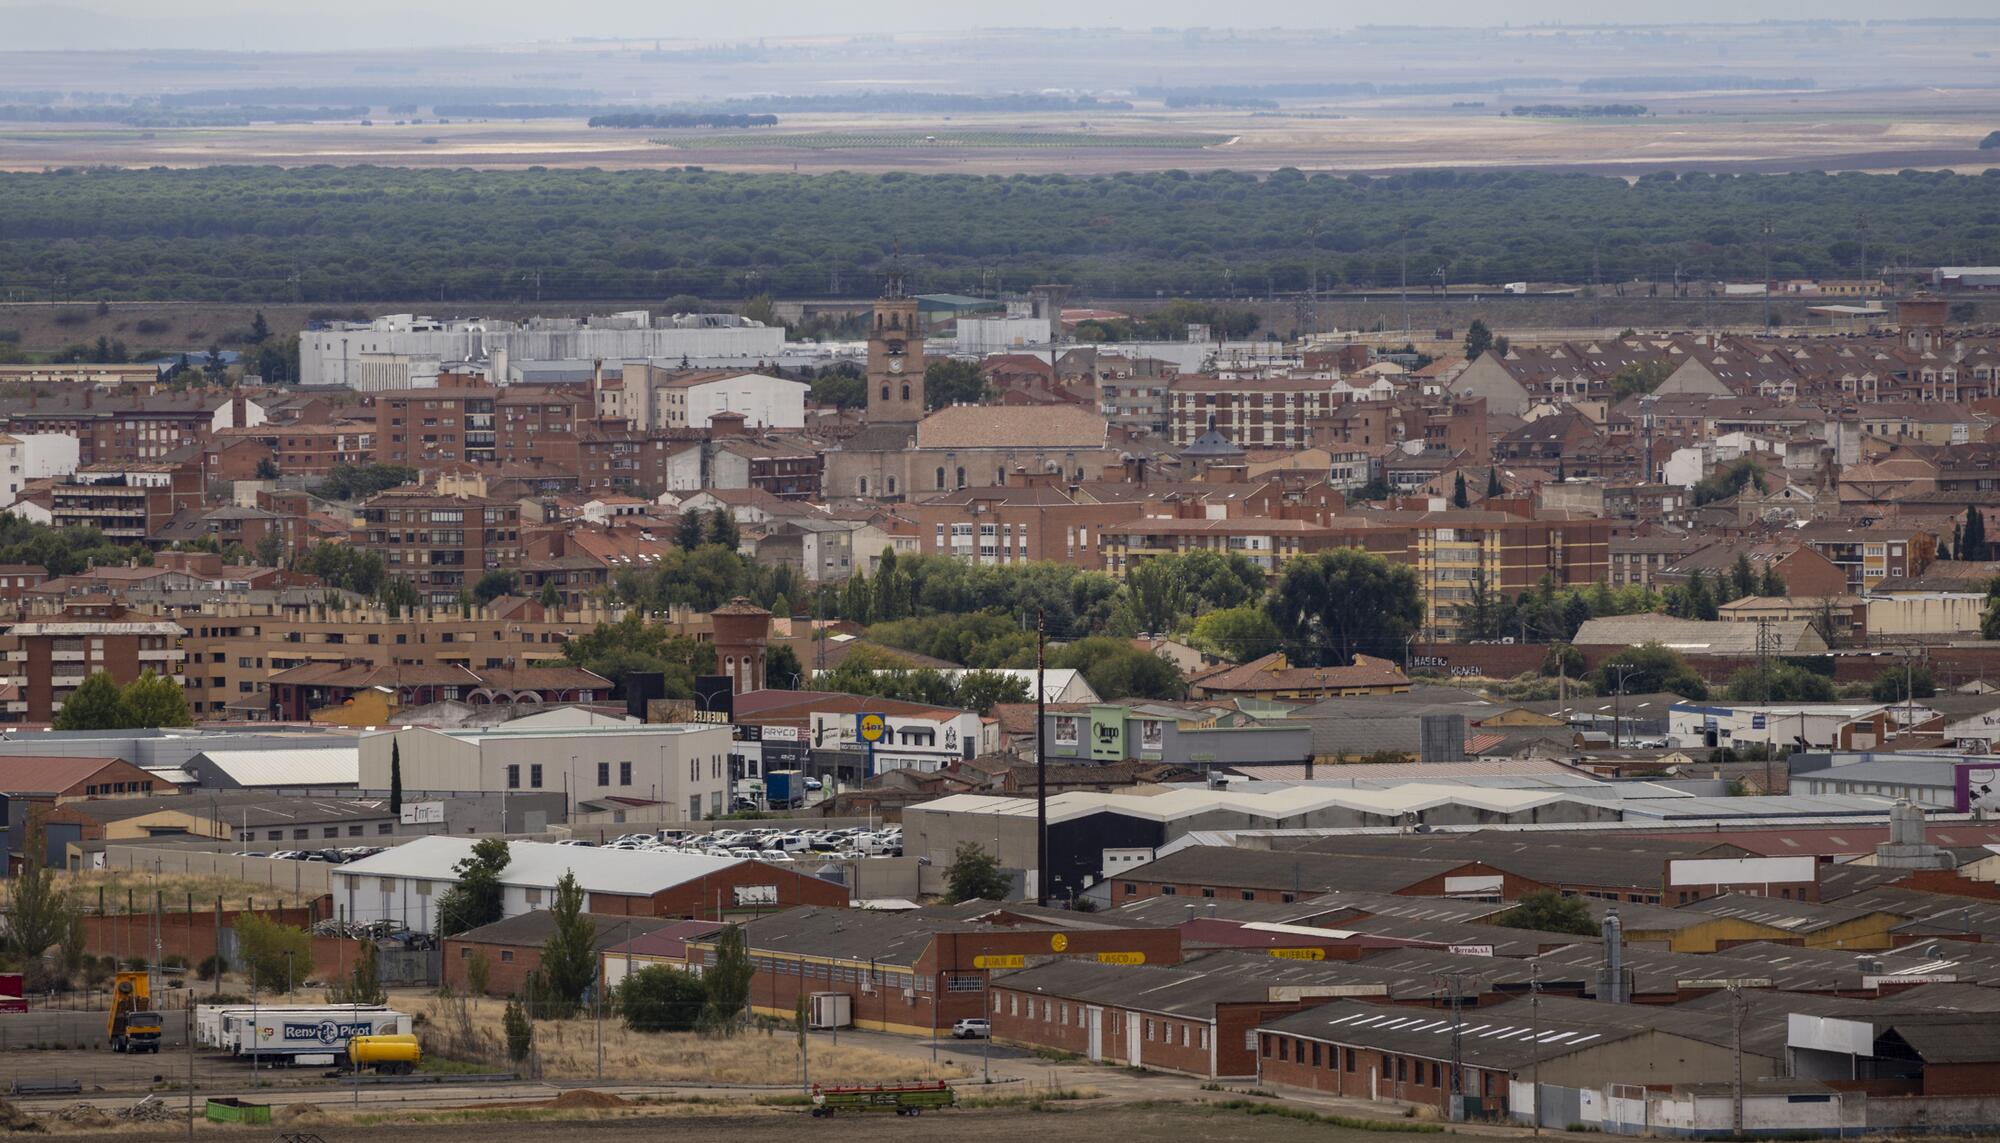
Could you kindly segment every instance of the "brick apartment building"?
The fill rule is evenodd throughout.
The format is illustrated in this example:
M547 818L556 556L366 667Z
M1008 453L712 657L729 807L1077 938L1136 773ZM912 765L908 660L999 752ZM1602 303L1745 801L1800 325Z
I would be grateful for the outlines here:
M204 466L210 483L258 479L259 461L268 459L282 475L323 477L336 466L360 467L375 462L375 430L373 424L265 424L251 428L227 429L214 433L204 449Z
M138 678L146 668L185 686L180 626L171 620L135 613L112 603L78 603L65 608L60 614L15 623L0 640L6 648L11 677L19 688L19 699L7 703L8 714L19 722L47 723L88 675L104 670L121 686Z
M1102 545L1107 530L1136 520L1144 506L1136 501L1098 503L1078 500L1062 487L1059 474L1022 473L1015 483L1004 487L968 488L930 497L907 506L900 513L916 525L920 552L948 556L967 562L1006 564L1042 560L1058 560L1091 570L1105 569Z
M362 506L362 526L353 534L356 545L382 553L391 574L408 578L425 601L439 606L454 603L462 590L470 590L485 571L516 566L521 559L520 504L486 497L445 495L422 489L395 489L377 495Z
M390 391L375 395L377 459L380 463L425 468L437 463L491 459L494 436L494 402L498 391L481 383L469 383L450 374L440 376L438 389Z
M1240 378L1203 374L1181 374L1168 383L1169 423L1172 442L1184 448L1212 427L1241 447L1305 447L1312 439L1311 423L1333 412L1345 399L1335 391L1336 379L1324 377L1292 378Z
M457 606L411 609L393 617L380 606L292 609L245 603L214 603L178 620L185 631L188 698L197 715L221 719L230 708L262 713L272 704L266 696L276 675L302 666L452 668L461 675L450 683L469 691L478 687L464 672L532 669L535 664L561 660L561 645L569 632L590 627L617 614L583 606L550 616L536 603L521 603L515 611L475 606L469 614Z

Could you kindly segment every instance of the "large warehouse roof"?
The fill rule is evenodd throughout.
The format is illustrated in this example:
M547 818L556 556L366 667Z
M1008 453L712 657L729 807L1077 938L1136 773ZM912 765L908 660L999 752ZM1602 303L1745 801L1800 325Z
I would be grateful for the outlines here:
M504 885L546 889L572 871L584 891L649 896L740 864L744 860L670 851L634 851L513 841L509 846L510 861L499 877ZM453 866L471 855L476 841L469 838L434 836L414 840L360 860L333 868L334 877L390 877L423 880L456 880Z

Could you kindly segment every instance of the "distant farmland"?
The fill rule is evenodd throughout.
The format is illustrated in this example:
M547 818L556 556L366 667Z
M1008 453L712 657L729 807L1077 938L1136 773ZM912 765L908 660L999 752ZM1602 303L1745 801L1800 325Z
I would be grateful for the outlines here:
M1195 150L1228 142L1229 136L1214 134L1119 134L1082 132L990 131L945 133L841 133L696 135L652 138L649 143L692 150L781 148L811 150L860 150L908 148L985 149L1090 148L1148 150Z

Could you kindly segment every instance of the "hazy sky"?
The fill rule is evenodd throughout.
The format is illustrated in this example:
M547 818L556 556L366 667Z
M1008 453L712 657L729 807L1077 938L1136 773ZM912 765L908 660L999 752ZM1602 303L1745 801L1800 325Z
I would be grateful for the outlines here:
M1358 3L1347 0L1269 0L1222 6L1211 0L1005 0L996 4L947 4L929 0L757 0L742 4L676 0L255 0L0 0L0 47L184 47L271 50L514 42L596 36L728 39L863 31L956 29L983 25L1266 26L1345 27L1368 23L1494 24L1561 21L1576 23L1993 15L1993 0L1917 0L1885 7L1879 0L1507 0L1422 0L1414 4Z

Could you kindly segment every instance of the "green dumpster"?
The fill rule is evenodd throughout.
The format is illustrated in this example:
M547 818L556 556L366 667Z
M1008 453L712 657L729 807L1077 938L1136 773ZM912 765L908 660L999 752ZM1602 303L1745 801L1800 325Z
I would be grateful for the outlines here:
M205 1116L209 1121L221 1123L268 1124L272 1122L271 1108L267 1105L247 1102L233 1098L211 1098L206 1101Z

